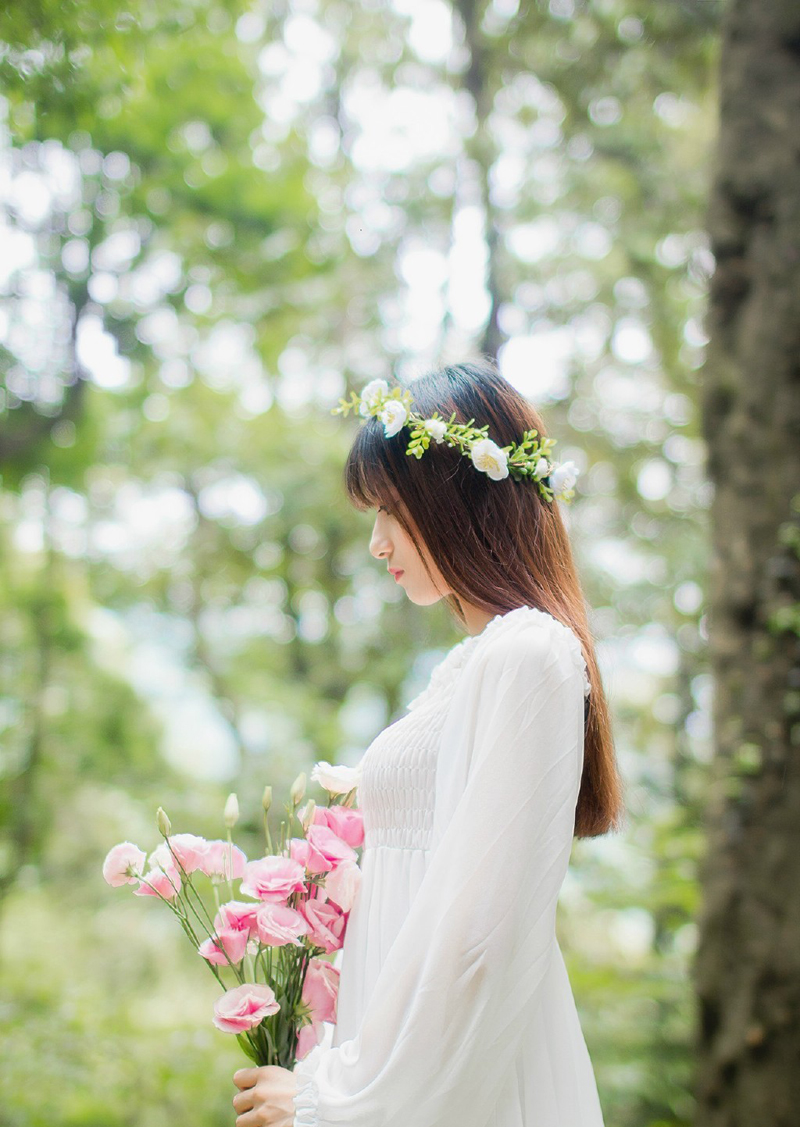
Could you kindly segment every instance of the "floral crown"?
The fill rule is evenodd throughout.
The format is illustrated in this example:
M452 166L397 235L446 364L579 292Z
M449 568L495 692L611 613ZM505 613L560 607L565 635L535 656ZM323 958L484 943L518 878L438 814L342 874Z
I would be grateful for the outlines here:
M535 482L543 499L550 502L555 498L568 502L575 496L574 485L580 470L572 460L556 465L552 460L551 451L557 440L543 437L538 438L536 429L524 431L521 442L500 447L488 437L488 425L479 428L472 425L475 419L465 424L455 422L455 412L446 420L435 413L426 419L411 409L413 400L410 392L397 386L391 389L384 379L374 379L365 386L360 395L353 391L348 399L341 399L331 413L346 415L357 408L360 415L380 417L386 438L394 437L404 427L410 428L412 434L405 453L420 459L433 438L437 444L445 443L469 457L476 468L496 481L510 476L516 480L531 480Z

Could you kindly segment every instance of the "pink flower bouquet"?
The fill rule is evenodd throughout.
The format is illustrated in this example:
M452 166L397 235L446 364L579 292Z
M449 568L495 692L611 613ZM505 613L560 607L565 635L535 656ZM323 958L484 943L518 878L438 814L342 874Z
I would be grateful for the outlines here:
M159 808L156 822L164 840L149 857L134 844L126 841L111 848L103 865L103 876L111 886L136 885L134 895L160 899L170 908L224 991L214 1005L213 1021L218 1029L235 1035L246 1055L258 1065L277 1065L290 1069L321 1040L324 1022L335 1022L339 972L327 957L342 947L348 920L361 877L356 849L364 843L362 813L352 805L358 783L358 769L318 762L311 777L327 791L328 805L320 808L311 798L298 810L305 793L306 777L302 773L291 787L287 821L282 821L278 851L273 850L267 815L271 802L271 787L265 789L263 801L267 853L252 861L232 842L232 830L239 818L238 801L232 793L225 806L226 840L210 841L189 833L173 834L166 814ZM199 875L211 884L216 907L214 917L196 883ZM230 899L221 903L219 889L225 885ZM296 818L301 828L302 836L292 836Z

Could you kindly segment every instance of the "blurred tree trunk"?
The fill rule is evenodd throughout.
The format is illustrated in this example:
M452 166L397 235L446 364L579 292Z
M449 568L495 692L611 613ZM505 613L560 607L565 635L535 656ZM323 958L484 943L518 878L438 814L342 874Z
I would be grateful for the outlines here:
M7 699L13 699L15 677L25 686L25 713L20 725L23 734L20 761L2 780L0 791L0 811L6 832L2 845L6 862L0 869L0 913L6 897L18 878L20 870L38 859L46 822L40 790L47 743L47 715L46 698L51 679L57 635L63 628L63 607L56 569L56 556L51 532L52 510L49 484L45 488L42 526L44 538L42 571L39 580L34 579L30 591L19 588L12 598L27 608L31 635L25 639L27 654L23 660L14 644L14 623L9 619L3 640L8 643L8 657L18 660L8 662L9 676L1 688L10 688Z
M502 298L498 263L501 241L490 191L490 174L497 148L489 133L488 120L492 108L493 92L489 71L489 54L480 26L487 5L481 0L455 0L454 8L458 11L463 23L466 46L469 50L470 62L463 79L463 86L473 98L478 129L474 137L465 143L465 151L475 163L477 174L476 189L484 215L488 256L486 284L490 299L490 308L479 348L480 353L495 360L504 338L499 326L498 315Z
M795 1127L800 1120L800 642L800 123L800 6L796 0L732 0L724 22L720 75L720 133L708 226L717 264L710 292L708 356L704 379L703 424L714 491L712 510L713 549L709 592L710 654L715 680L715 759L707 813L708 848L702 875L704 901L695 971L699 1008L697 1084L698 1123L710 1127Z

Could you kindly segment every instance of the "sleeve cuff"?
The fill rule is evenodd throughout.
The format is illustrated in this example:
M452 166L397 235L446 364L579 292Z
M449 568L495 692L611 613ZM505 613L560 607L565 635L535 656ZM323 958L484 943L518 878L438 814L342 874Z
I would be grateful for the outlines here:
M296 1072L297 1079L296 1083L297 1087L293 1100L295 1111L292 1127L319 1127L317 1115L317 1096L316 1083L313 1075L304 1075Z
M294 1075L296 1079L296 1088L293 1100L295 1111L292 1127L320 1127L317 1114L318 1090L314 1075L317 1066L324 1046L319 1043L304 1059L296 1064L294 1070Z

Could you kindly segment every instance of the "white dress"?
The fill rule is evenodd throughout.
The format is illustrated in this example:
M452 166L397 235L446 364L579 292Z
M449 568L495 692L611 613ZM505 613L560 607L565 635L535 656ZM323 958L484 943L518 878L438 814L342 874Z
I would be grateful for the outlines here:
M295 1069L294 1127L604 1127L595 1079L555 930L556 902L569 862L583 758L584 700L590 688L578 637L551 615L529 606L494 617L481 633L466 637L448 652L406 714L379 734L362 757L358 804L364 815L363 875L336 963L341 971L336 1024Z

